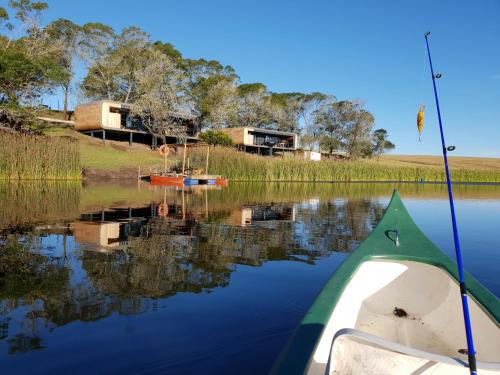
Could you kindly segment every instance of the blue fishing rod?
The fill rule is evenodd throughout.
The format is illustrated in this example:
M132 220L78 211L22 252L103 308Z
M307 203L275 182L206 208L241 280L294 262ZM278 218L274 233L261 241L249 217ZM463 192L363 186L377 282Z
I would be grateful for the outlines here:
M470 374L475 375L477 374L476 358L473 339L468 302L468 297L464 274L461 251L455 212L451 181L450 176L448 162L447 152L455 150L455 146L446 147L443 129L436 84L435 80L440 78L442 74L434 74L428 38L431 32L424 33L432 79L435 99L438 117L440 132L443 154L451 214L453 230L456 257L458 269L461 298L467 342L467 351Z

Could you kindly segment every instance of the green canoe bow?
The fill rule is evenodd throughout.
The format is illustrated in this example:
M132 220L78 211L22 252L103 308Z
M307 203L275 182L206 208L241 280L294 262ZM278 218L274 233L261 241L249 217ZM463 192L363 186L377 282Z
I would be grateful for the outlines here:
M342 293L356 271L363 262L376 259L382 259L420 262L440 267L458 281L458 275L456 263L452 260L424 235L414 222L402 202L398 191L395 191L383 217L380 222L365 241L343 262L326 284L294 333L272 370L272 374L304 374L308 368L317 344L328 321ZM466 273L465 278L469 294L498 325L500 319L500 300L470 275ZM399 233L399 246L396 246L396 229Z

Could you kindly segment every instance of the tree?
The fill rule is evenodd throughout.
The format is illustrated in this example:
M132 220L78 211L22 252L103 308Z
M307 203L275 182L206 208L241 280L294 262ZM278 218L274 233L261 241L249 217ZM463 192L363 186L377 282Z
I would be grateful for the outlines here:
M32 2L27 0L12 1L8 4L15 13L16 25L8 22L7 29L12 30L16 27L15 33L23 36L15 40L4 35L0 40L0 59L3 63L0 67L0 89L4 99L16 104L26 102L31 106L34 99L56 87L62 80L66 79L66 74L58 65L57 57L62 49L61 45L50 40L49 36L39 25L39 20L42 12L47 8L47 4L42 2ZM4 22L9 19L8 13L3 7L0 11L0 17Z
M373 144L372 146L373 152L377 157L377 162L380 157L385 151L394 149L395 145L387 139L388 137L388 132L384 129L378 129L373 132L372 138L373 140Z
M133 101L137 95L137 73L142 71L151 63L154 51L158 57L160 52L152 48L148 34L136 27L130 27L123 30L120 35L115 35L112 30L99 24L91 24L90 27L83 26L87 36L84 43L87 59L91 64L82 85L85 95L94 99L104 99L120 101L127 103Z
M343 136L342 145L351 158L355 159L363 156L366 144L370 139L370 132L374 122L374 118L372 114L364 109L360 103L346 100L333 103L332 107L335 125L340 127Z
M46 29L50 39L62 45L60 56L58 57L59 63L66 73L66 78L62 80L63 100L63 113L66 119L67 118L68 112L68 97L70 85L74 74L73 67L73 63L74 59L77 54L77 49L81 34L81 27L66 19L58 19L47 26Z
M237 110L236 117L232 126L263 127L272 122L272 116L269 105L267 89L265 85L261 83L251 83L249 84L242 84L237 87Z
M309 94L304 94L300 100L301 104L299 115L301 121L302 144L308 146L311 151L317 143L320 147L325 147L326 145L324 137L322 134L323 129L321 127L322 122L317 120L322 116L325 115L331 103L335 101L335 97L330 95L323 94L318 92L316 92ZM323 146L321 146L321 141L323 141Z
M335 107L335 103L318 108L315 113L315 126L313 127L315 140L319 142L320 149L327 150L330 156L332 155L333 151L338 150L343 145L343 141L345 137L345 134L341 120L339 117Z
M209 130L202 133L201 132L200 138L207 143L211 145L231 146L233 143L231 138L225 133L221 131L220 131Z
M179 59L177 62L178 67L183 71L185 79L185 84L189 98L188 103L192 111L200 115L203 123L207 124L207 119L208 109L207 105L211 100L206 98L210 90L213 95L214 91L213 86L217 85L222 88L223 84L219 84L220 81L226 81L226 85L230 84L235 85L239 78L232 67L228 65L224 66L219 62L215 60L208 61L204 59L193 60L191 59Z
M113 95L116 91L114 77L117 73L117 61L109 58L116 36L113 29L106 25L99 23L88 23L82 26L82 39L79 43L79 53L80 57L87 67L87 74L80 86L85 96L94 99L101 99L105 98L109 100L113 99Z
M298 126L299 114L301 110L301 100L304 94L298 93L271 93L268 99L272 116L272 124L269 126L277 130L294 132L298 131Z
M153 134L162 138L165 143L165 136L171 136L176 137L179 143L185 142L186 138L185 130L179 123L176 113L183 108L183 100L182 73L177 67L174 61L157 50L151 51L151 59L149 64L145 68L134 73L137 85L137 99L132 103L131 108L132 114L141 118L142 123L145 128Z
M205 94L200 97L200 107L202 122L206 127L215 130L220 130L221 128L228 127L235 118L237 111L237 89L235 84L232 79L218 76L207 78L204 82L204 84L207 88Z

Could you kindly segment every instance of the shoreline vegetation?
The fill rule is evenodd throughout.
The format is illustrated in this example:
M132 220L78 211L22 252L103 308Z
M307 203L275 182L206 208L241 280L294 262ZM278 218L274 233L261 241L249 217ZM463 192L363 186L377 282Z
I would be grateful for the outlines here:
M81 168L80 153L74 141L65 137L52 137L19 133L0 132L0 180L77 180L81 179Z
M330 155L340 152L350 157L352 161L326 160L315 162L303 160L300 154L274 158L246 154L233 149L216 147L211 154L209 173L222 175L233 181L361 182L359 181L443 182L446 178L441 164L415 157L413 161L384 157L384 153L397 147L390 139L388 131L378 127L375 118L361 100L337 97L330 92L273 92L263 82L243 82L234 68L219 61L186 57L168 41L152 40L150 34L135 25L116 30L108 25L94 22L79 25L67 19L59 19L43 25L41 16L49 8L46 2L11 0L6 8L0 8L0 79L0 180L60 180L127 179L136 178L139 166L143 172L162 164L160 156L144 145L108 141L105 145L66 127L42 124L40 117L70 120L74 113L68 108L68 100L76 88L84 103L106 99L125 103L129 109L133 125L161 138L172 135L180 145L186 141L187 130L176 114L183 113L196 119L207 141L211 130L213 144L221 144L221 138L216 136L222 129L247 126L296 133L304 149L314 149ZM456 182L500 183L500 159L488 166L452 159L452 180ZM189 152L190 166L199 170L204 170L205 154L203 147ZM47 94L62 93L63 111L52 111L43 101ZM183 164L178 153L169 156L171 168ZM76 76L76 67L82 71Z
M96 180L129 179L136 178L139 166L145 172L151 168L162 169L163 161L159 154L143 144L130 146L125 142L108 141L105 145L99 139L88 137L68 128L50 127L43 131L44 135L34 135L0 132L0 142L4 145L0 150L0 180ZM332 159L326 159L319 162L308 161L288 153L284 158L261 156L237 151L231 147L211 146L210 155L209 173L227 176L231 181L332 182L445 182L445 174L440 157L422 156L384 155L379 160L375 158L352 161ZM450 157L452 180L456 183L500 183L500 159L484 158ZM207 147L190 147L188 153L189 164L195 169L204 169ZM180 151L171 155L168 160L168 167L180 169L183 155Z

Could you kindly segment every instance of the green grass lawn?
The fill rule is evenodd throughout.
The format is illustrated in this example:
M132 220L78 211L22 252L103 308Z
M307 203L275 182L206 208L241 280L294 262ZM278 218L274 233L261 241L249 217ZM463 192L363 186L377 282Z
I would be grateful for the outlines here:
M49 136L70 137L78 140L81 156L82 167L85 169L108 170L115 170L123 168L135 168L142 167L146 168L162 164L162 159L158 152L152 151L147 145L135 144L129 146L127 142L107 141L104 144L99 138L93 138L87 135L81 134L75 131L70 127L51 126L43 129L44 134Z

